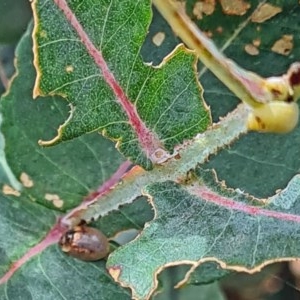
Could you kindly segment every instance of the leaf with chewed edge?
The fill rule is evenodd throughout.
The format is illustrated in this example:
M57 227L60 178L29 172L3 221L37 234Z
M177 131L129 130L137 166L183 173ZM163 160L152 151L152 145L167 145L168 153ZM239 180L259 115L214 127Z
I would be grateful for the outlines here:
M31 50L32 46L31 36L32 28L29 28L16 51L18 74L14 79L7 94L1 98L0 107L3 121L1 127L4 137L6 159L15 176L22 184L22 191L34 201L46 206L64 211L79 204L83 198L93 191L116 171L123 160L121 155L114 149L114 145L108 140L104 139L96 133L91 134L63 144L53 148L44 148L37 144L41 137L49 137L55 132L55 128L63 121L63 116L68 110L66 103L59 97L49 97L32 101L32 90L36 74L32 63L33 57Z
M124 286L131 288L135 299L148 299L157 286L156 274L169 265L190 264L192 272L201 263L212 261L218 262L224 268L239 271L256 272L264 266L273 262L296 259L300 250L300 232L297 228L300 221L300 203L296 201L300 196L299 190L300 178L297 174L285 190L265 201L261 201L247 196L238 190L230 190L221 185L216 185L213 173L197 169L194 174L194 179L190 184L183 186L171 181L162 182L149 185L145 189L155 210L155 216L154 220L146 224L145 229L138 238L111 254L107 266L111 275ZM211 276L217 276L214 272Z
M3 121L1 125L5 154L12 173L20 181L19 185L13 184L4 175L0 182L0 299L29 299L38 300L44 297L51 299L73 299L77 297L92 299L97 292L107 299L130 299L129 292L117 286L107 273L104 262L92 263L88 264L71 258L62 253L58 247L57 242L61 234L58 224L61 215L57 210L64 211L79 204L90 192L94 191L103 183L108 183L113 173L123 161L121 156L111 142L94 133L65 143L54 148L45 149L38 145L38 139L42 136L47 136L55 133L55 126L61 122L63 113L67 111L66 103L57 96L33 102L32 96L35 74L32 59L32 26L29 27L16 50L16 63L17 73L10 85L9 91L1 99L0 105ZM135 225L130 218L131 210L125 207L119 213L117 222L108 224L114 216L107 216L107 222L103 219L101 225L110 229L110 234L115 234L127 227L140 229L143 218L148 218L146 211ZM46 193L51 198L45 199Z
M95 293L101 294L102 299L130 299L130 295L128 291L117 286L108 275L103 261L88 264L84 262L71 258L62 253L56 244L52 245L39 243L47 234L58 217L57 213L38 204L31 202L29 198L24 195L17 196L0 194L0 299L30 299L34 300L43 299L74 299L78 297L81 299L93 299ZM8 269L13 269L17 264L19 267L11 278ZM28 257L27 261L21 266L22 260L18 260L24 255Z
M150 1L133 1L129 0L115 1L102 0L97 2L72 0L67 3L65 0L55 1L35 0L33 6L35 20L34 41L35 64L38 74L34 95L60 94L71 104L72 110L65 124L59 128L58 134L54 139L43 144L48 145L71 139L88 132L99 131L110 139L115 140L120 151L135 162L148 169L152 167L152 162L157 162L165 151L172 152L175 145L179 144L201 132L205 131L210 123L210 115L201 95L202 90L196 76L196 56L181 45L169 56L159 68L144 65L139 53L151 20Z
M212 179L212 185L204 173L200 173L200 170L196 170L195 177L191 182L186 176L187 171L194 168L197 163L202 163L210 154L215 152L225 144L229 144L233 140L230 136L233 130L226 129L221 122L210 131L206 132L196 139L191 142L193 146L189 145L190 149L193 147L194 151L189 153L189 155L182 155L180 160L167 162L166 164L149 172L145 172L136 176L131 180L130 184L124 180L113 192L120 190L118 196L124 198L124 203L129 203L129 195L139 196L145 185L150 183L149 187L145 189L151 200L156 210L156 218L151 222L149 222L141 236L133 242L118 250L112 255L109 261L110 270L112 274L119 278L120 282L124 285L130 286L134 292L134 296L142 298L148 297L155 288L155 275L161 270L167 266L182 263L192 265L192 270L202 263L207 262L215 261L223 267L231 268L237 271L247 269L257 270L264 264L279 260L293 259L297 254L299 248L297 240L297 223L299 218L296 200L299 196L298 192L299 188L299 180L298 176L294 177L287 189L265 203L265 207L262 207L263 203L246 197L241 191L229 191L220 187L216 188L214 179ZM65 258L54 245L28 263L21 272L27 276L31 281L28 285L34 282L33 277L37 277L40 283L46 281L46 285L40 284L34 288L31 284L30 292L34 291L36 299L41 295L40 287L43 292L50 289L52 298L58 295L69 296L73 293L81 292L85 296L85 292L91 293L97 290L87 291L87 286L94 286L93 283L97 282L99 273L101 273L101 283L105 283L105 279L111 282L105 274L104 266L101 262L101 268L92 273L91 277L86 275L89 269L81 268L83 263L73 264L72 258ZM61 90L55 91L63 96L68 96L67 93L76 91L78 96L75 103L67 97L71 104L73 119L76 115L79 107L85 107L85 94L91 92L98 100L98 89L93 90L91 82L87 82L77 90L78 86L69 85L63 86ZM48 39L52 32L52 28L54 33L61 29L65 29L64 35L73 34L72 28L62 26L60 22L63 13L55 9L55 5L49 2L44 2L45 4L42 9L47 9L47 5L52 6L53 17L50 10L47 11L49 17L57 20L56 26L60 28L48 27L44 30L37 29L36 33L41 33L40 38ZM141 66L151 72L164 72L162 74L167 74L162 70L168 66L167 72L170 72L170 64L174 61L173 70L178 70L179 65L178 60L189 60L190 67L194 62L194 57L182 48L178 48L176 53L173 58L158 71L146 66ZM6 112L7 116L6 124L8 132L13 133L14 131L15 120L21 119L21 125L24 118L30 116L29 111L19 115L10 123L9 116L14 116L14 108L18 106L20 102L16 102L8 108ZM73 76L78 71L82 71L82 78L85 78L85 68L78 61L74 60L64 68L66 76ZM18 272L7 285L10 289L11 293L17 290L21 292L23 287L24 278ZM170 106L170 111L164 115L159 115L164 126L162 130L167 130L169 125L179 121L171 114L173 106ZM147 120L149 114L154 118L158 112L152 112L152 104L148 105L148 98L142 103L138 102L138 112L143 112L147 116ZM157 140L155 134L151 136L151 130L147 131L148 127L143 127L143 133L147 133L150 138L146 143L147 149L156 149L156 143L161 144L160 136ZM48 51L49 56L62 64L68 56L63 52L54 54ZM63 109L61 115L61 119L55 121L55 128L65 118L67 103L57 99ZM46 177L39 176L40 181L35 182L42 182L42 186L48 182L66 183L53 176L50 181ZM52 77L45 84L60 80L61 73L59 67L54 74L55 69L53 68ZM185 113L190 114L190 110L196 114L198 113L194 106L189 107L190 102L181 102ZM120 63L124 74L118 73L119 77L117 78L121 83L125 81L124 77L131 73ZM209 270L205 273L208 282L220 277L220 272L216 272L212 275ZM72 180L67 184L63 184L68 190L67 192L74 192L73 187L77 188L82 194L82 191L76 184L72 185ZM51 46L64 41L55 41L55 39L45 44L41 45L40 52ZM167 78L174 83L174 87L181 84L181 78L175 77L179 74L173 74L174 77ZM45 232L34 235L34 240L29 242L25 241L26 247L32 242L34 245L37 241ZM97 109L100 109L99 104L89 106L90 111L94 112L97 119ZM80 2L77 7L76 13L81 14L84 7L85 3ZM39 125L46 121L50 123L50 118L43 117L37 125L36 131L40 130ZM113 61L109 61L109 66L112 67L112 71L119 68L119 60L115 65ZM39 71L47 71L47 68L58 67L55 62L52 66L48 63L44 69L40 68ZM42 149L50 152L56 149L61 149L67 144L63 143L56 148ZM108 95L110 90L106 84L102 91L104 96ZM67 155L72 150L78 150L77 147L71 147L61 153ZM179 124L181 128L188 129L186 119L180 119L184 124ZM31 156L27 152L28 165L31 169L33 162L30 160ZM131 95L138 92L134 88L129 88L128 95ZM76 278L68 285L64 286L66 278L73 280L74 274ZM123 16L119 11L115 9L113 1L109 8ZM118 208L120 204L120 199L116 198L114 208ZM97 178L97 171L96 174L89 174L92 182ZM104 197L102 197L99 204L111 201ZM97 35L99 33L89 27L89 33ZM120 296L106 294L104 296L110 299ZM109 48L113 55L120 48ZM99 284L97 287L102 296L101 287L105 288L105 285ZM10 143L10 153L13 153L13 148L14 144L11 140ZM96 20L99 15L97 9L91 13L98 15L91 21ZM34 141L36 141L43 133L38 131ZM83 64L89 59L88 55L80 57L83 58ZM143 74L144 68L141 72L136 64L132 69L137 68L139 74ZM17 241L19 231L15 231L18 234L9 236L12 240L15 236ZM145 154L145 146L142 150L138 148L138 153ZM103 210L98 210L91 215L91 218L98 214ZM188 67L189 75L194 72L194 68ZM140 136L140 140L136 141L138 146L145 136ZM123 192L120 186L127 188L128 194ZM81 123L83 115L79 115L77 121ZM146 158L137 156L140 161L145 162ZM110 22L111 20L117 20L117 16L113 19L109 18L104 22ZM18 159L12 155L10 161L13 166L14 158ZM195 91L199 94L199 88L196 83ZM85 53L85 49L81 49L77 54ZM18 143L18 134L16 134L14 142ZM74 21L74 13L68 16ZM126 47L126 43L122 43L121 39L116 45L119 43ZM63 159L63 155L57 155L57 159ZM15 205L19 201L11 201L10 204ZM42 112L45 107L38 103ZM15 164L14 171L21 167ZM97 264L88 264L91 269ZM129 297L126 291L121 296ZM18 97L20 101L23 96L21 92ZM114 58L123 60L123 57L116 56ZM70 47L70 53L77 49ZM114 101L110 101L117 107L121 109ZM22 154L20 147L16 154ZM48 254L54 251L56 255L52 256ZM89 285L82 285L84 279ZM6 287L1 286L4 295ZM22 223L17 223L18 226L24 228ZM5 267L9 266L9 260L6 261ZM139 16L135 15L130 17L142 17L142 12ZM123 114L124 120L128 123L126 119L126 114ZM61 5L64 1L55 1ZM111 117L108 110L106 117ZM235 134L233 139L238 138L238 134ZM112 206L109 206L108 211L112 211ZM58 262L58 265L53 266L53 262ZM109 56L111 52L107 51L105 54ZM150 167L148 159L145 164ZM90 130L93 131L99 129L99 123L96 129ZM129 137L135 133L130 131ZM79 266L82 272L78 271L77 266ZM24 161L20 160L19 162L20 166ZM49 274L53 268L53 272L50 277ZM84 288L77 291L79 286ZM133 4L129 0L126 4ZM22 217L26 218L28 215L24 214ZM15 248L20 247L17 242ZM137 226L142 226L142 223L138 223ZM83 18L89 17L87 13ZM130 26L132 20L128 19ZM153 124L149 121L147 126ZM66 160L70 162L69 155ZM114 100L114 95L109 99ZM177 142L170 140L175 145ZM75 30L79 28L77 23ZM24 61L30 61L28 57ZM170 123L167 117L172 119ZM54 135L54 129L50 132ZM213 132L219 132L215 136ZM107 193L112 197L113 193ZM15 199L12 195L9 199ZM126 7L123 11L128 12ZM131 82L130 87L135 85ZM62 263L61 258L66 260ZM133 129L127 124L131 131ZM21 200L25 199L23 194ZM150 82L155 76L149 79ZM132 117L139 117L139 114ZM35 168L39 171L42 168ZM64 4L62 8L67 8ZM130 57L126 57L130 62ZM77 70L77 66L82 67ZM159 79L165 77L161 75ZM171 96L173 91L169 91ZM39 111L35 111L39 116ZM70 124L72 124L72 119L70 119ZM10 136L6 134L6 139ZM84 164L84 160L79 162ZM26 196L31 194L26 192ZM106 229L111 232L111 228ZM100 71L97 75L101 76ZM88 113L85 117L89 118ZM136 145L132 148L128 150L131 151ZM20 288L15 287L19 284ZM96 164L92 166L97 168ZM129 222L126 222L125 228ZM26 231L26 222L24 222L25 226ZM75 58L70 55L73 60ZM194 76L190 77L194 80ZM83 99L83 103L79 102ZM223 141L227 138L227 142ZM116 290L120 290L116 286ZM177 102L173 104L176 106ZM37 210L36 215L39 214Z

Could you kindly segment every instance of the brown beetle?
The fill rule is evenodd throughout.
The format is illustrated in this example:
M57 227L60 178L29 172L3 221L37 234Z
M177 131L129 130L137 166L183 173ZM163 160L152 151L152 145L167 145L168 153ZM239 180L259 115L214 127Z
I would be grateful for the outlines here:
M83 225L81 226L76 226L72 229L64 233L60 239L59 244L63 252L65 252L70 255L78 259L86 261L94 261L99 260L107 256L109 252L109 244L107 239L105 235L97 229Z

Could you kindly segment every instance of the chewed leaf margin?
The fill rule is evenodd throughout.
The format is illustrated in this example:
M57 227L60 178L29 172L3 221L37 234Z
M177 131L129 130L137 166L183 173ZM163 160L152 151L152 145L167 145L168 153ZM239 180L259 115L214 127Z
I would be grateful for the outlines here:
M136 6L130 7L136 15L137 6L142 5L140 13L148 15L146 19L138 22L141 28L136 28L131 24L126 24L126 31L119 27L118 37L107 37L99 36L104 25L100 15L95 18L86 17L94 12L87 7L85 14L81 16L81 10L74 13L76 6L75 2L55 1L53 3L35 0L33 4L35 27L33 35L34 42L35 64L38 74L34 95L58 94L64 97L72 106L72 112L65 124L60 127L57 137L43 144L48 145L73 138L92 131L101 131L103 135L117 142L117 147L128 158L148 169L152 168L152 163L157 163L168 159L175 146L187 139L193 138L197 133L205 131L211 122L210 112L202 97L202 89L197 78L196 63L196 55L181 45L166 58L159 68L144 65L139 53L140 48L135 45L132 39L126 38L123 44L119 42L131 32L141 45L149 26L151 14L149 3L137 2ZM102 0L99 8L109 19L123 7L120 3L115 8L113 3ZM96 22L100 33L88 30ZM124 10L117 15L124 17ZM65 40L73 41L69 46ZM109 32L114 29L104 27ZM124 48L122 55L118 52Z
M216 182L215 173L198 168L191 175L192 180L186 185L180 185L172 181L158 182L145 187L144 191L155 211L154 219L145 225L144 231L135 240L120 248L110 255L107 265L110 274L123 286L131 288L134 299L148 299L157 287L157 274L167 267L182 264L189 264L191 268L184 280L178 284L183 285L188 280L191 273L205 262L217 262L223 269L241 272L255 273L259 271L265 266L276 262L296 260L299 254L300 246L299 238L300 230L295 229L295 223L300 222L300 204L295 201L299 195L300 175L296 175L284 190L268 199L256 199L240 191L226 188L224 183ZM143 286L138 282L142 276ZM220 275L213 272L211 277ZM273 247L265 247L266 244ZM291 198L289 192L293 194Z

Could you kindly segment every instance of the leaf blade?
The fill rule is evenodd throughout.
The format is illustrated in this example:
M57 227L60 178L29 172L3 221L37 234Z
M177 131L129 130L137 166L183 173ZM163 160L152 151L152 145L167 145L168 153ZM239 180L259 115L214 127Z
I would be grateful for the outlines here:
M263 202L249 197L238 190L229 190L220 184L216 184L214 176L211 172L205 171L198 168L193 182L186 186L182 186L174 182L166 182L156 183L146 187L146 192L150 198L155 210L155 218L145 226L143 233L135 240L112 253L108 260L108 268L112 276L123 285L131 288L134 296L139 299L148 299L157 286L157 274L167 266L182 264L189 264L193 269L205 262L218 262L225 270L243 271L253 273L261 270L263 266L279 261L287 261L297 259L300 247L299 239L296 237L300 234L295 227L300 221L299 211L300 207L296 200L299 196L299 176L294 177L293 182L280 194L270 198L268 202ZM215 279L216 274L210 271L211 281ZM289 193L291 189L298 195L290 197ZM143 284L139 283L140 278L143 278ZM283 210L282 202L286 204Z
M67 4L63 1L58 1L57 5L35 0L34 5L36 27L34 36L35 43L36 66L39 74L37 83L36 92L49 93L55 92L65 95L76 109L67 123L63 126L59 136L53 141L69 139L87 132L100 129L104 134L117 141L121 151L127 156L147 168L151 168L151 158L154 163L156 150L172 151L175 145L206 129L211 120L208 111L201 98L199 84L196 79L193 54L188 53L184 54L182 49L174 53L172 63L177 62L176 68L182 71L182 84L178 85L178 79L168 78L158 70L152 70L145 66L139 56L140 47L137 43L141 43L145 35L151 16L148 2L140 1L133 5L130 1L126 1L122 4L104 1L99 4L99 11L107 10L104 15L93 18L93 22L80 11L76 9L76 0ZM80 84L76 87L76 80L79 82L85 80L80 74L90 74L85 77L91 79L86 85L94 87L93 91L84 96L80 93L84 85ZM63 46L58 43L66 39L78 42L76 34L80 35L82 44L78 44L78 49L72 44L69 50L62 51ZM105 30L109 30L108 25L111 18L117 21L112 27L110 36L88 29L93 25ZM88 15L94 13L88 7L88 2L85 7L80 7ZM132 24L128 16L137 16L137 22ZM71 58L64 57L64 52L70 54L75 52L75 56ZM51 66L46 65L50 58L55 63ZM159 83L161 76L165 82L162 88ZM96 99L95 94L102 95L102 100ZM56 53L60 53L62 57L55 60ZM178 118L178 114L185 117L183 122ZM126 15L122 10L122 5L128 10ZM153 95L151 101L146 101L149 97L149 93ZM170 111L177 116L168 117ZM169 108L167 113L161 114L164 109ZM79 102L77 98L79 94L83 97ZM123 55L117 55L125 48ZM52 19L55 15L55 27ZM72 70L68 75L66 69ZM129 40L128 33L133 35ZM55 80L51 79L56 72ZM108 51L107 47L111 47L112 51ZM57 27L57 21L62 24ZM68 87L64 86L66 79ZM156 126L158 118L160 125ZM164 90L171 91L164 94ZM114 14L108 16L107 12ZM59 28L65 28L65 32ZM166 63L166 69L170 64ZM154 109L160 109L159 113ZM80 58L80 63L76 64Z

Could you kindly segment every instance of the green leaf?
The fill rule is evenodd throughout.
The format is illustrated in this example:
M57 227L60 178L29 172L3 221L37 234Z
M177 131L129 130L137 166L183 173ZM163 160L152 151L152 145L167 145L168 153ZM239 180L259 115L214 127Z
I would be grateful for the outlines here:
M256 1L251 1L251 8L246 15L241 17L221 16L218 10L212 15L205 18L199 22L200 28L213 31L213 40L224 50L225 54L243 67L264 76L273 76L283 74L292 63L300 58L300 38L299 23L300 5L296 1L288 0L286 1L272 1L272 4L282 8L282 12L262 23L254 23L247 20L253 11L257 8ZM265 197L272 196L276 190L281 189L286 186L293 176L298 173L300 168L299 144L295 141L299 140L300 129L299 125L293 132L283 135L270 134L250 133L242 137L229 149L224 149L208 162L207 167L215 169L220 180L224 180L228 186L242 190L258 197ZM213 119L216 122L236 105L237 100L207 69L200 77L201 84L203 84L205 101L210 105ZM284 35L291 35L293 39L293 46L289 55L283 55L276 53L271 50L275 42ZM251 44L255 40L260 40L259 55L249 55L245 50L246 44ZM220 35L216 30L219 25L224 31ZM219 19L220 23L214 20ZM233 31L238 28L237 32Z
M243 137L238 141L229 149L225 149L212 159L205 167L216 169L219 180L225 180L228 186L240 189L257 197L267 197L273 195L277 189L281 189L286 186L293 176L299 172L300 166L299 147L298 143L300 132L300 128L299 126L290 134L283 135L265 134L264 135L251 133Z
M26 36L17 49L18 69L18 75L14 80L9 92L1 101L1 111L3 115L2 130L5 137L5 152L7 161L15 176L20 179L21 175L27 174L31 182L30 186L23 186L23 191L31 200L53 208L64 210L71 208L80 203L82 199L94 190L114 172L122 161L121 157L115 149L112 143L95 133L81 137L71 142L62 144L55 148L43 148L37 144L41 137L47 138L54 134L58 125L63 121L63 116L68 110L66 103L59 97L51 97L32 101L32 89L36 73L35 73L32 62L32 55L28 50L32 45L30 38L30 30L28 30ZM49 195L58 195L63 202L58 201L55 207L55 201L51 201Z
M140 231L143 229L144 223L153 219L153 211L151 205L147 201L146 197L141 197L137 199L132 205L126 205L120 208L119 210L105 216L98 221L96 226L100 227L102 232L109 236L115 235L121 231L125 231L131 229L136 229Z
M55 3L66 9L64 1L36 1L35 62L38 69L40 87L35 89L35 94L59 94L54 97L32 101L32 89L34 78L29 30L18 50L18 75L13 82L9 94L1 102L7 161L17 179L25 172L34 183L33 187L23 187L19 197L2 192L1 229L0 250L4 252L1 268L2 275L24 254L39 246L34 255L5 285L0 285L2 296L8 291L13 299L20 293L32 292L32 298L40 299L41 293L48 291L52 298L63 297L72 299L79 293L81 297L93 297L96 290L105 299L130 298L128 291L111 284L111 280L104 272L104 263L87 264L64 256L54 244L44 249L38 244L49 232L60 214L54 211L71 209L92 192L112 174L123 160L113 148L113 144L101 138L95 131L102 131L112 139L117 139L121 152L146 168L151 168L151 150L162 148L172 151L176 144L183 143L174 150L179 155L148 171L137 166L122 178L122 182L104 195L95 203L63 220L71 225L83 220L90 221L98 217L103 217L95 225L114 238L125 229L142 229L144 221L149 221L138 238L115 251L108 259L107 266L115 279L132 289L134 297L148 299L155 291L157 274L168 266L183 264L189 265L192 271L202 268L202 283L216 280L231 270L257 271L264 265L274 261L296 259L299 252L297 225L299 221L297 200L299 196L299 175L295 176L285 190L265 201L254 199L238 188L241 181L237 181L236 190L229 190L218 184L213 176L199 168L210 156L234 141L245 129L243 109L239 109L205 132L195 138L195 134L206 129L209 119L205 106L201 101L201 91L195 77L195 56L181 46L159 70L145 66L139 56L139 50L150 21L149 3L129 1L101 2L90 8L91 2L70 1L71 14L66 17ZM78 24L74 27L74 18L66 20L75 13L85 31L101 52L117 83L126 91L126 95L133 102L134 120L138 120L146 135L138 135L124 108L117 100L98 67L85 48L87 39L78 38ZM219 82L211 81L206 89L219 106L232 97ZM40 148L37 143L39 139L48 140L55 136L56 128L65 121L71 108L70 118L60 130L57 141L80 137L47 149ZM261 148L254 140L243 148L275 158L265 134L261 136ZM270 52L270 47L263 50L269 55L255 61L267 66L271 76L277 69L270 64L278 55ZM285 143L289 136L282 136L280 142L276 144L284 158L283 165L289 162ZM252 177L243 175L245 165L240 166L235 171L237 179L256 183ZM44 198L47 193L59 196L63 201L62 209ZM234 56L242 50L234 43L239 36L223 39L231 46ZM292 168L291 173L283 175L278 187L282 188L299 169ZM148 205L140 197L145 192L155 210L154 220ZM32 227L37 216L41 216L46 223ZM259 171L264 169L270 161L262 160ZM120 209L120 205L136 201L133 205ZM195 283L197 277L189 279L188 274L184 281ZM248 56L237 55L241 63ZM259 179L264 180L259 173L252 172ZM276 17L278 24L285 13ZM296 150L297 143L294 139L291 145ZM295 42L294 55L299 50ZM266 173L272 179L271 168ZM95 132L81 137L84 132ZM216 270L216 265L225 269ZM293 57L285 58L294 62ZM234 175L227 170L230 178ZM29 290L23 283L28 282ZM152 138L145 141L144 136ZM226 166L226 160L220 169Z
M153 298L155 300L165 300L172 299L176 298L182 300L188 299L189 300L207 300L211 299L216 300L224 300L226 299L218 282L213 283L199 286L195 286L191 285L183 288L173 288L176 282L177 272L183 271L183 266L179 267L175 267L166 269L161 275L162 279L162 284L164 288L161 292L156 294Z
M0 292L1 298L18 299L74 299L78 298L83 299L94 299L95 295L99 295L100 299L121 299L127 300L131 299L130 294L127 290L123 289L115 284L107 273L105 267L105 262L88 263L76 260L65 256L61 252L57 247L51 247L28 262L24 268L20 271L5 285L0 285Z
M189 293L187 297L182 299L189 299L191 300L191 297L194 297L194 299L201 300L206 300L210 299L219 300L226 300L226 299L219 286L218 287L218 283L211 283L213 284L204 285L200 287L194 288L196 287L190 288L188 289Z
M30 201L26 196L20 195L17 199L13 196L7 196L3 194L0 194L0 215L1 213L0 224L1 231L0 246L1 255L0 262L0 276L3 276L13 261L17 260L21 256L30 248L34 245L38 243L41 238L48 232L55 220L58 214L44 207L42 207Z
M228 270L221 268L221 266L216 262L211 261L213 262L206 262L200 265L190 274L189 278L187 278L187 284L197 285L201 285L210 283L213 281L218 280L223 278L227 275L234 273L233 271Z
M60 130L58 137L46 144L51 144L70 139L85 133L98 130L110 138L119 142L117 146L123 154L144 167L150 168L156 151L162 148L172 153L174 146L205 130L210 122L210 116L201 98L201 89L196 77L195 69L196 57L181 46L164 62L160 69L155 69L143 63L139 53L141 45L145 37L151 19L150 1L104 1L96 2L69 1L67 5L65 1L34 1L35 19L35 30L34 34L35 44L36 67L39 75L34 94L58 94L64 96L72 106L72 114Z
M300 246L298 235L297 226L300 221L299 211L300 207L296 200L300 197L299 190L299 176L294 177L287 189L272 198L266 203L247 197L240 191L227 190L223 185L216 186L212 173L197 168L194 181L185 187L170 181L149 185L146 189L155 209L155 217L153 221L149 222L139 237L110 255L107 266L112 276L124 286L132 288L133 296L139 299L148 299L157 286L155 276L165 266L176 265L180 263L191 265L191 271L201 264L208 261L216 261L224 268L239 271L258 271L265 265L280 260L286 260L298 257ZM210 272L212 282L215 278L215 272Z
M6 173L12 172L19 179L22 173L30 176L14 186L7 179L1 180L0 208L0 298L40 299L46 295L51 299L73 299L78 296L83 298L92 299L96 293L102 294L103 299L130 299L129 293L115 284L109 276L106 271L104 262L91 263L87 264L71 258L62 253L56 244L63 230L58 228L56 232L52 230L61 215L57 210L64 211L77 205L92 192L96 191L99 186L112 175L123 161L120 155L114 148L113 144L95 133L78 138L53 148L43 148L38 145L38 139L42 136L49 136L53 134L57 125L62 121L62 116L68 109L64 101L57 97L50 97L33 102L32 95L32 89L34 84L35 72L32 62L32 43L31 38L32 26L30 26L20 43L16 52L18 72L11 85L7 95L1 99L1 110L3 122L1 128L4 135L6 159L12 170ZM123 221L119 216L119 221L112 226L114 234L129 226L131 210L124 208ZM61 203L44 199L46 194L57 195L63 200L62 207L59 207ZM7 272L16 270L9 279ZM107 215L108 221L114 218ZM141 218L138 226L142 226ZM132 224L131 228L135 228L136 224ZM34 184L28 187L29 182Z

